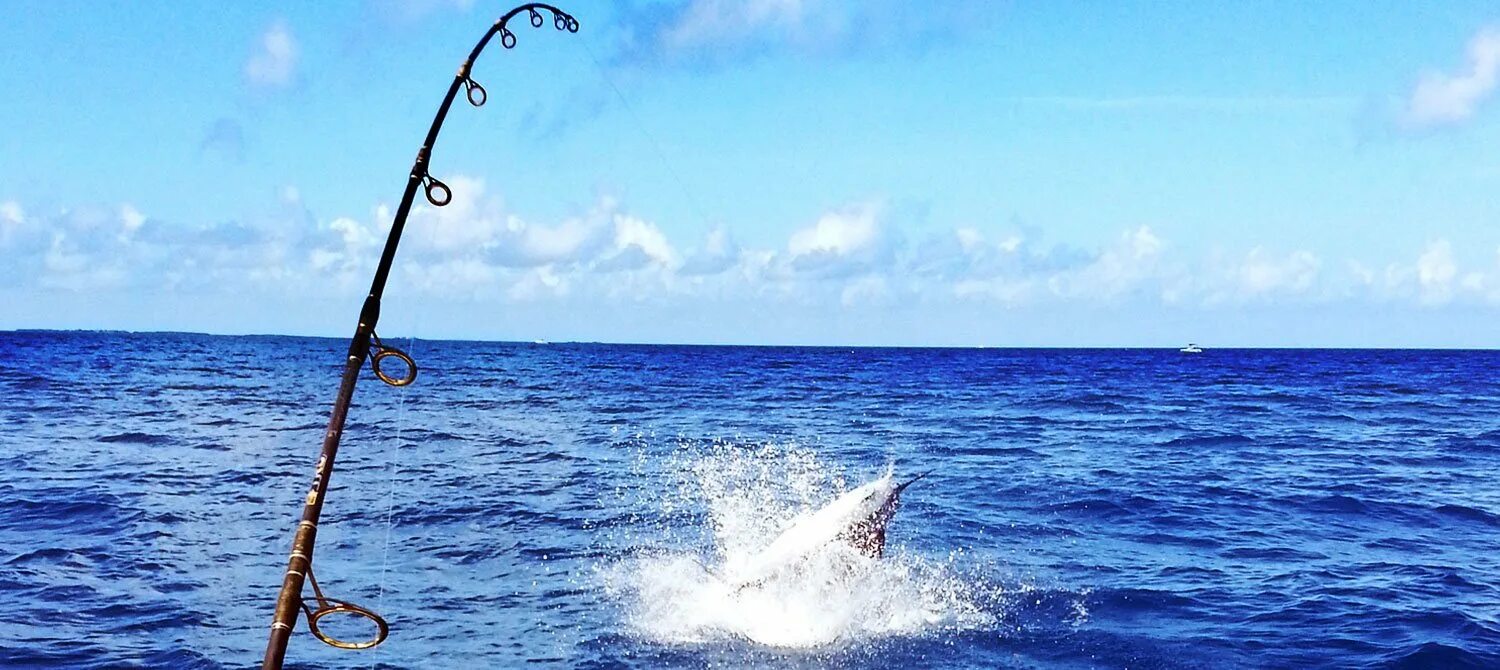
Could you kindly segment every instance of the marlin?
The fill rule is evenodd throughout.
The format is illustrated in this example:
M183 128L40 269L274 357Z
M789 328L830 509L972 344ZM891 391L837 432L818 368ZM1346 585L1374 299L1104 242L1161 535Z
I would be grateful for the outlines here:
M886 542L886 530L898 507L901 494L907 487L931 473L924 473L902 483L896 483L893 470L882 476L847 492L821 508L800 516L764 549L737 566L731 581L740 589L761 584L809 557L812 553L836 542L843 542L871 560L882 558Z

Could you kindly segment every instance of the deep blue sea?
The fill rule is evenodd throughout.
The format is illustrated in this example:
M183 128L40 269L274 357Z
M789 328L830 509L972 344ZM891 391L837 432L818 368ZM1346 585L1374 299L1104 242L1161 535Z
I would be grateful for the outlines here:
M415 385L400 389L362 378L326 505L313 565L327 595L365 604L391 620L390 640L370 651L325 647L298 624L287 667L1312 668L1500 668L1500 351L1172 350L880 349L485 343L390 339L409 349L423 368ZM27 332L0 334L0 667L235 668L258 666L302 499L312 475L347 342L316 338ZM886 470L933 473L906 491L884 558L773 589L728 593L712 586L717 565L765 545L792 520Z

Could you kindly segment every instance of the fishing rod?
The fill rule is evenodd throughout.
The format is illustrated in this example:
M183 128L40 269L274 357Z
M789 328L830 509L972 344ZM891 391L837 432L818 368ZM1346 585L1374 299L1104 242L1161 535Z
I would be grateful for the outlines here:
M377 378L391 386L406 386L416 380L417 368L413 359L399 348L383 343L376 333L381 300L403 229L419 187L430 204L442 208L452 200L450 187L431 175L428 166L431 152L447 114L460 88L465 89L465 97L475 108L486 104L487 91L471 77L471 70L479 55L497 34L504 49L514 48L517 36L507 27L511 19L525 12L532 27L539 28L546 23L545 11L557 30L576 33L580 26L576 18L557 8L543 3L527 3L510 10L493 24L462 63L433 120L409 174L409 179L351 340L340 385L316 467L314 481L305 498L302 518L296 529L283 584L278 597L262 670L279 670L283 664L290 637L300 612L307 614L308 628L316 638L336 648L365 650L384 642L390 629L383 617L368 609L349 602L325 597L312 573L312 559L317 528L353 393L366 358ZM366 618L376 626L375 636L367 640L349 641L330 636L319 628L319 620L336 613ZM395 375L380 366L388 358L395 358L405 369ZM304 582L311 582L316 608L303 599Z

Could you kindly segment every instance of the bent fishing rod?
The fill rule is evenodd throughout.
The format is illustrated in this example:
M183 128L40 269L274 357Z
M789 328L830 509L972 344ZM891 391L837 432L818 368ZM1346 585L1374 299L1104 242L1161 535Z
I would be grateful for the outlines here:
M497 34L504 49L514 48L517 38L508 25L511 19L524 13L531 26L538 29L546 23L548 13L555 29L576 34L580 23L568 13L545 3L527 3L510 10L494 23L464 60L438 109L414 163L367 296L358 317L358 324L350 344L341 381L325 435L312 486L305 496L302 518L296 529L287 568L275 610L262 670L279 670L283 664L290 637L300 612L306 615L309 630L318 639L334 647L346 649L367 649L383 643L390 629L383 617L368 609L349 602L326 597L313 576L312 561L317 528L353 393L367 358L376 377L391 386L405 386L414 382L418 369L412 358L400 349L382 342L376 333L383 293L407 217L420 187L431 206L442 207L451 202L452 194L448 186L430 175L429 162L439 131L461 87L472 106L481 107L487 100L487 91L471 77L472 67L484 49ZM332 614L353 615L371 621L377 629L373 638L352 642L334 637L319 629L319 621ZM405 370L394 375L380 367L388 358L396 358ZM304 582L312 583L313 605L303 597Z

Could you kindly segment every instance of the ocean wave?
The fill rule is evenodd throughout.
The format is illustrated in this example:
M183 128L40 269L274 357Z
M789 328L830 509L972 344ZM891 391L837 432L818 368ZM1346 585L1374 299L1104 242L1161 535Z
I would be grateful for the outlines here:
M106 435L96 438L98 442L151 445L162 445L171 443L174 437L167 435L138 432L125 432Z
M1432 508L1433 512L1447 517L1476 522L1492 527L1500 527L1500 515L1482 509L1454 504L1445 504Z
M1156 501L1137 494L1117 497L1087 497L1043 505L1040 509L1050 512L1106 518L1116 516L1137 514L1156 505Z
M1202 434L1182 436L1158 443L1159 446L1171 448L1211 448L1235 446L1242 446L1255 441L1251 438L1244 435L1232 433L1223 433L1221 434Z
M46 496L40 499L23 497L12 498L0 507L0 529L48 531L53 530L66 530L73 533L109 535L139 518L142 512L125 509L120 498L111 495L72 490L39 490L29 494Z
M1495 667L1500 664L1500 654L1480 655L1458 646L1431 641L1390 654L1389 660L1380 666L1392 670L1423 670L1430 669L1457 670L1482 670Z

